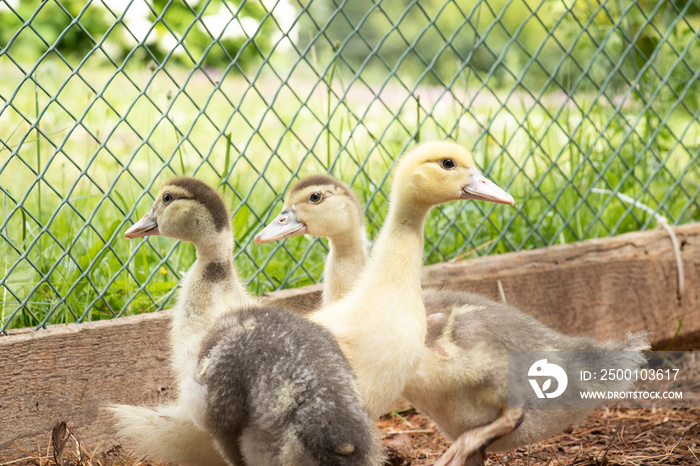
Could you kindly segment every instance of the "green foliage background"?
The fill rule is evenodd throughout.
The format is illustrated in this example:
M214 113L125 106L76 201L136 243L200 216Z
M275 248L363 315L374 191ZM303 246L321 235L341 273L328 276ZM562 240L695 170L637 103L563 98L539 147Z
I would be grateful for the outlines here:
M39 2L32 0L20 0L14 8L0 9L0 43L5 53L19 61L33 61L45 54L58 53L73 64L77 64L93 52L99 61L120 63L133 55L137 60L161 62L174 51L169 45L178 43L183 45L169 60L172 64L185 67L198 66L226 67L234 58L240 67L250 67L270 49L275 27L272 19L259 1L232 2L225 0L191 2L163 0L148 0L149 12L142 18L152 24L152 31L145 40L139 40L130 28L128 17L136 8L133 3L124 1L125 11L113 10L114 2L106 4L98 0L87 2L83 0L46 0ZM236 17L229 23L235 27L242 20L251 19L261 23L253 41L244 35L234 38L222 36L213 42L205 23L201 18L208 15L215 15L223 13ZM102 41L101 50L96 53L92 50ZM159 40L166 36L171 40L165 43ZM23 18L31 27L23 28Z
M676 224L700 220L700 5L689 0L476 0L267 0L263 1L191 0L8 0L0 4L0 273L0 329L109 318L167 307L176 292L176 283L195 258L193 247L162 237L126 242L122 233L149 208L159 184L173 175L194 175L219 187L233 211L237 264L252 293L319 282L327 249L323 241L303 237L256 247L251 241L261 225L276 215L286 188L299 177L327 171L352 184L364 202L370 239L384 223L392 162L417 142L449 137L471 149L479 168L516 198L516 208L470 203L453 203L435 208L426 223L426 263L542 247L655 227L655 217L593 189L623 193L647 205Z
M441 0L381 0L356 0L344 2L340 0L303 1L310 14L300 17L304 28L322 30L332 44L343 49L341 60L353 70L368 66L381 75L394 70L418 76L425 74L426 81L438 84L450 84L455 73L466 72L474 84L486 83L493 88L508 88L516 84L527 90L541 92L562 91L596 92L604 87L615 92L623 90L645 66L657 70L637 84L653 89L658 82L657 77L664 76L672 69L675 56L670 50L690 49L684 65L676 68L670 77L670 85L657 99L659 105L674 100L673 89L677 91L690 79L700 63L700 41L693 37L693 31L700 23L700 2L657 0L621 1L499 0L460 2L445 2ZM683 100L686 104L697 109L697 88ZM398 24L390 35L384 33L390 24ZM676 12L687 7L687 13L679 20ZM300 44L307 44L309 36L300 35Z

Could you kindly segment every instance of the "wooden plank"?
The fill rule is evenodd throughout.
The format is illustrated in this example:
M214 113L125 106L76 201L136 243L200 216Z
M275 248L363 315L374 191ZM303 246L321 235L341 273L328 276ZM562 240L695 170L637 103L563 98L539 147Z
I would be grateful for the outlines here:
M680 320L684 316L683 339L677 342L686 346L700 343L700 248L700 224L690 224L674 228L681 246L684 268L685 292L680 300L677 291L678 275L671 241L665 230L653 230L510 254L479 258L464 262L439 264L426 267L424 284L471 290L499 300L498 283L500 279L508 302L566 333L592 335L599 339L611 338L629 331L651 330L653 340L659 348L672 339Z
M2 395L0 402L0 417L3 426L0 430L0 457L23 457L21 453L10 447L17 446L33 452L46 450L52 427L63 419L87 440L88 448L97 446L97 442L110 439L112 432L102 408L107 401L115 402L155 404L168 398L171 387L171 379L167 365L168 353L167 334L170 314L163 312L82 324L58 325L36 332L23 332L0 339L0 352L3 361L0 376Z
M650 330L657 345L661 347L672 338L681 317L686 317L677 349L700 344L700 223L674 228L681 242L687 290L680 301L676 294L677 278L674 255L667 234L662 229L534 250L425 267L424 284L470 289L497 299L499 279L510 302L568 334L591 334L601 339L619 335L627 331ZM89 449L97 447L103 453L115 447L112 427L102 407L108 402L154 404L170 398L172 383L167 364L169 311L156 313L77 325L58 325L38 332L20 330L0 339L0 395L0 457L20 458L25 455L12 447L35 451L46 451L52 426L63 419L80 435ZM299 310L312 308L320 298L320 286L314 286L271 293L270 300Z

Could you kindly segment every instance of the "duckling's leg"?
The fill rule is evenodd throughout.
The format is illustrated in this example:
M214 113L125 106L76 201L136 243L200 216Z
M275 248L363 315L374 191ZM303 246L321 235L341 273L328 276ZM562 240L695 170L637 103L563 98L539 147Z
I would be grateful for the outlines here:
M493 442L513 432L520 424L524 417L524 413L522 409L518 408L509 408L501 416L491 423L487 425L475 428L463 433L448 449L433 466L475 466L484 464L485 449Z

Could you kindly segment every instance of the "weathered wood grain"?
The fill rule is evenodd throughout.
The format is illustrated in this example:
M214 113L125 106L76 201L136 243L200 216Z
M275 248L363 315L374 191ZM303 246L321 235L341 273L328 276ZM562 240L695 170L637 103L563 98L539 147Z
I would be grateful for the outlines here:
M602 340L629 331L650 330L657 346L663 347L673 336L681 317L685 318L677 349L700 344L700 223L674 228L682 245L686 284L685 294L679 299L676 292L677 274L671 244L666 232L658 230L622 235L615 237L452 263L437 264L425 268L424 284L474 290L498 300L498 279L509 302L567 333L593 335ZM46 451L53 425L62 420L80 434L88 447L106 451L116 445L109 420L102 408L107 403L155 404L168 398L173 390L167 364L168 355L167 338L170 312L163 312L78 325L56 326L37 332L21 330L0 338L0 460L4 457L18 458L26 455L12 447L19 447L32 451ZM299 310L313 307L320 299L320 285L271 293L271 300Z
M567 333L593 335L600 339L611 338L624 332L646 330L652 332L654 341L659 348L673 337L681 318L685 316L681 343L687 345L700 342L700 249L700 225L694 224L674 228L681 245L686 286L684 294L680 300L677 291L677 270L670 238L664 230L655 230L497 256L479 258L459 263L446 263L426 267L425 284L469 289L499 300L498 283L500 279L508 302L540 318L552 326Z
M111 431L102 408L106 402L116 402L154 404L166 399L171 388L168 367L167 331L170 317L165 313L155 313L107 321L92 322L79 325L58 325L36 332L22 331L0 339L0 353L2 357L0 368L0 426L0 457L23 457L22 453L10 447L18 446L30 451L45 451L54 424L63 420L76 429L93 448L102 440L109 440Z

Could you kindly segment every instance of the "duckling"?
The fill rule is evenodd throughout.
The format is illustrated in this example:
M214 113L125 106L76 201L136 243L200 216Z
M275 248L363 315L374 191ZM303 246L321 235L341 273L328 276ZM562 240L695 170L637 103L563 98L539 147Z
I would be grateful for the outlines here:
M531 316L511 306L491 301L481 296L466 292L428 289L424 296L430 330L423 359L414 379L407 386L403 396L419 410L432 418L446 437L454 442L436 466L465 464L469 457L470 464L482 464L485 451L503 451L544 440L583 420L593 408L539 409L525 409L521 418L515 419L513 410L508 408L508 353L527 351L562 351L581 352L581 358L568 362L568 369L581 364L595 352L598 367L613 367L634 369L645 362L644 351L649 349L648 333L628 334L626 339L599 342L592 338L568 336L549 328ZM570 378L568 390L574 393L583 390L625 390L631 385L631 381L617 381L604 386L597 380L586 382ZM504 426L497 435L476 441L470 433L476 428L493 424Z
M229 213L222 198L211 187L194 178L181 177L172 179L161 188L151 209L145 216L125 232L125 238L131 239L154 235L161 235L193 243L198 258L182 279L178 296L173 312L169 335L171 351L170 362L176 385L176 396L182 392L182 385L196 369L202 341L219 317L229 311L230 306L246 306L254 302L242 285L232 260L233 248L233 236ZM184 464L203 465L222 465L226 464L214 448L210 434L194 427L184 408L176 402L153 407L114 405L108 407L114 418L119 437L135 455Z
M643 363L643 357L639 352L649 347L645 334L632 335L624 342L611 341L600 343L588 338L569 337L550 329L534 318L513 307L491 301L473 293L427 288L422 291L427 320L425 346L419 368L407 384L403 395L421 411L431 416L454 445L438 464L462 464L475 450L506 450L545 439L582 420L590 410L529 409L521 419L517 410L508 410L507 369L508 351L525 351L549 349L581 351L632 351L625 365L630 368ZM324 302L333 302L348 293L367 260L362 207L348 186L329 175L317 175L301 180L292 187L286 197L282 212L255 237L257 244L303 234L328 238L331 252L327 257L324 278ZM340 257L344 259L343 269L334 266L333 261ZM469 460L479 465L481 454ZM333 276L345 271L352 271L344 277Z
M309 319L331 330L355 372L365 405L373 418L381 417L401 394L419 366L426 336L426 318L422 300L420 279L422 268L424 220L432 206L453 200L464 199L478 199L509 204L513 203L512 197L478 172L470 154L465 148L453 143L437 142L419 146L403 157L396 166L387 219L376 241L370 258L350 291L340 298L311 313Z
M198 427L211 433L220 452L229 464L282 465L338 465L377 466L383 462L372 424L357 393L357 387L352 370L330 332L294 313L272 307L253 307L234 312L220 319L204 342L197 376L190 379L190 387L183 395L183 404L190 406L193 420Z
M364 224L364 214L355 193L345 184L330 175L314 175L298 181L288 193L281 213L253 239L256 245L292 236L307 234L318 237L326 237L329 241L329 253L325 263L322 303L329 304L345 295L364 268L367 258L366 246L367 242Z
M192 243L195 247L197 258L182 280L177 301L173 309L173 318L170 331L171 365L178 383L195 371L202 340L211 329L218 318L230 310L231 305L240 307L253 304L254 300L246 291L240 280L232 259L233 251L233 236L229 212L221 196L207 184L194 178L181 177L172 179L162 187L150 211L140 220L125 232L125 237L131 239L155 235L160 235Z
M358 396L358 389L351 369L331 334L324 328L282 309L256 304L242 285L232 261L233 237L228 211L217 192L203 182L190 178L178 178L168 182L161 190L150 212L126 232L127 239L157 234L192 242L197 249L197 260L185 277L174 313L171 335L173 366L179 387L176 402L154 408L111 406L121 436L134 452L143 456L188 464L319 464L375 465L381 462L377 440L367 413Z

